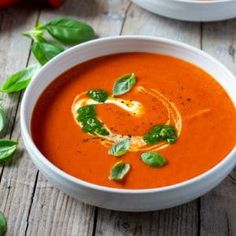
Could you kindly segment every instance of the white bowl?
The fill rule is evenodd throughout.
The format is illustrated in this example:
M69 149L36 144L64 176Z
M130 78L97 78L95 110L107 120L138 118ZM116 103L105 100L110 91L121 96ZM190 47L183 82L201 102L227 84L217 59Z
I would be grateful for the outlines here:
M213 21L224 20L236 17L236 0L131 0L136 4L150 11L160 15L175 19L187 21L197 21L195 22L204 21Z
M192 200L204 194L222 181L230 172L236 164L236 148L216 166L205 173L195 178L175 185L153 189L133 190L118 189L100 186L83 181L64 172L46 159L40 152L32 140L30 127L31 123L32 112L39 97L46 87L59 75L70 68L85 61L98 57L111 54L126 52L149 52L174 56L190 62L202 68L214 77L226 90L234 103L236 103L236 79L225 67L213 58L205 53L197 49L182 43L166 39L143 36L123 36L119 37L104 38L92 41L79 45L70 49L53 59L43 67L33 80L25 92L21 107L21 127L23 140L32 160L39 169L53 184L66 193L84 202L101 207L111 209L125 211L148 211L172 207Z

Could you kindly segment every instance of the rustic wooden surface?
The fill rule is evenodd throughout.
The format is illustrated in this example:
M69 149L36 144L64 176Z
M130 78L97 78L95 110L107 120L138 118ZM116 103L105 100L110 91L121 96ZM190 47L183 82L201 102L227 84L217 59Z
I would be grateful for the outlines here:
M19 110L22 94L17 94L9 96L2 95L3 104L7 111L9 122L6 137L18 140L20 144L20 150L14 159L4 165L0 165L0 210L5 213L8 223L8 235L14 235L18 236L25 235L36 236L85 235L128 235L193 236L197 235L208 236L236 236L236 171L232 172L221 184L208 194L190 203L171 209L145 213L125 213L106 210L84 204L69 197L51 185L34 166L24 148L20 134L19 117ZM220 60L236 74L235 52L236 48L236 20L213 23L187 23L171 20L149 13L126 0L69 0L60 10L54 11L30 7L14 8L0 11L0 82L3 82L8 74L20 69L33 62L30 52L31 40L21 36L21 31L33 27L37 19L43 22L57 16L71 16L87 21L93 26L100 37L123 34L141 34L161 36L185 42L202 49Z

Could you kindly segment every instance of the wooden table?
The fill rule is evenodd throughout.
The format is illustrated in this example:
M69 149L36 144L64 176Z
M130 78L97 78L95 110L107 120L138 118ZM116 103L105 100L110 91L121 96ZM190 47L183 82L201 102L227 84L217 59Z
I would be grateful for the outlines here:
M16 156L9 162L0 166L0 208L6 215L8 222L8 235L29 235L33 236L38 235L42 236L53 235L57 236L66 235L145 235L189 236L193 235L212 236L236 236L236 171L232 172L219 186L205 196L190 203L171 209L145 213L125 213L106 210L84 204L71 198L52 186L35 167L29 158L21 139L19 120L19 109L21 102L22 94L15 94L10 96L1 95L10 121L6 134L6 138L11 138L19 141L20 149ZM139 34L161 36L185 42L202 49L217 58L236 74L235 52L236 44L236 20L214 23L185 23L164 18L150 13L136 6L127 0L69 0L59 11L51 11L43 9L37 9L30 7L4 10L0 12L0 77L1 83L5 80L7 75L21 69L34 61L30 52L31 41L21 35L21 31L32 28L38 19L43 22L58 16L66 16L77 17L90 23L100 37L115 35Z

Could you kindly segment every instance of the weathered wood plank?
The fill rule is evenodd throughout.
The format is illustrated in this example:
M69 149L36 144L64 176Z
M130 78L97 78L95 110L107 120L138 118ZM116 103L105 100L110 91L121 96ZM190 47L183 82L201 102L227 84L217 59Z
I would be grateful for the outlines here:
M201 47L201 28L199 23L192 23L177 21L162 17L156 15L148 12L132 4L127 13L126 21L122 30L122 34L127 35L129 34L134 35L150 35L168 38L184 42L192 45L196 47Z
M170 209L160 211L143 213L128 213L103 210L100 209L98 212L98 221L96 229L96 235L107 236L113 235L118 236L122 236L126 235L135 236L143 235L144 236L148 235L153 236L158 235L171 235L178 236L176 235L185 236L197 235L198 229L198 224L196 223L198 218L198 213L197 204L191 203L182 206Z
M26 26L31 27L34 23L34 19L35 17L30 9L21 9L17 11L15 8L10 10L5 10L0 12L1 13L0 42L0 85L6 79L8 75L13 73L18 70L24 68L28 60L29 55L28 54L31 41L23 37L22 37L21 33ZM6 137L9 137L14 121L17 104L19 98L19 94L13 94L10 96L4 94L0 94L1 99L3 100L2 103L6 110L8 118L8 127L6 130ZM20 14L26 14L28 11L28 15L29 13L27 20L21 17ZM0 174L1 172L1 165L0 167Z
M226 21L214 23L207 23L203 24L202 31L202 44L203 50L215 57L228 67L230 70L236 74L236 68L235 66L236 62L235 58L236 54L236 30L235 32L236 24L236 20L229 20L231 21Z
M96 235L101 235L105 236L112 235L166 235L185 236L198 235L198 200L197 200L182 206L162 211L158 211L147 213L129 213L110 211L102 209L98 209L98 213L96 231ZM171 20L149 13L134 5L132 5L127 12L126 20L123 26L122 34L141 34L161 36L189 43L199 48L201 44L200 29L200 24L189 23L185 23Z
M62 192L55 188L49 183L45 179L40 173L37 183L37 187L35 193L33 197L33 202L29 218L28 224L27 235L91 235L92 233L94 221L94 207L84 204L71 198Z
M52 187L43 176L39 173L34 194L31 208L28 220L27 235L91 235L93 231L94 221L94 216L95 208L84 204L71 198L60 191ZM57 16L70 16L77 17L91 24L96 30L97 34L101 36L119 34L122 26L122 22L125 15L124 13L128 5L127 1L84 1L72 0L67 2L58 12L43 11L39 19L43 22L46 21Z
M20 149L16 156L4 166L2 164L2 176L0 186L0 207L7 217L8 223L8 235L17 235L24 234L30 201L30 197L33 190L34 181L30 181L35 174L35 171L31 162L27 161L27 157L20 141L19 145ZM0 79L1 83L5 80L8 75L25 67L28 62L29 56L29 50L31 43L31 41L21 36L21 32L27 28L33 27L38 13L30 9L24 8L26 9L15 9L5 10L3 13L0 38L0 60L1 68ZM11 137L16 140L20 140L19 123L19 118L15 119L20 94L15 94L10 96L2 95L4 108L6 108L8 117L10 121L9 124L6 137ZM12 132L13 127L16 127L17 132Z
M205 236L209 236L236 235L236 189L236 171L234 170L229 177L228 177L216 188L205 196L201 198L201 235ZM236 20L231 20L231 21L203 24L203 35L202 42L203 50L207 52L215 57L228 67L236 75L236 60L235 62L236 36L235 28L236 26Z

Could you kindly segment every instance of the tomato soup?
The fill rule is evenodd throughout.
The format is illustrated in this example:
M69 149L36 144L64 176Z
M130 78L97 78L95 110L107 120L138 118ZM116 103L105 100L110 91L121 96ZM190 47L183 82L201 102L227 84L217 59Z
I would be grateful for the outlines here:
M54 80L45 90L40 97L34 109L32 120L32 134L34 142L44 156L56 166L65 172L84 181L104 186L128 189L136 189L153 188L172 185L195 177L207 171L224 159L235 146L236 140L236 117L235 106L225 91L211 76L201 69L185 61L168 56L145 53L126 53L101 57L78 65L67 71Z

